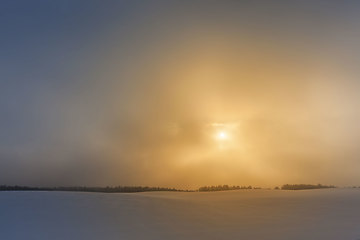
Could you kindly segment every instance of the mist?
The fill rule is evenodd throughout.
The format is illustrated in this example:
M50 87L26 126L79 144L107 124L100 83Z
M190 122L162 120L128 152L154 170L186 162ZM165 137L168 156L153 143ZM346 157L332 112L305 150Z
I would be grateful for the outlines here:
M285 183L318 183L342 185L358 185L358 172L360 168L358 144L360 139L359 72L356 64L359 60L359 5L348 0L341 5L330 1L302 2L226 2L168 3L155 1L144 4L126 2L97 4L91 2L65 3L35 4L32 8L42 5L43 11L28 13L21 4L7 3L4 9L10 14L1 15L1 25L7 26L0 47L4 53L1 57L0 120L0 184L55 186L84 185L88 186L141 185L187 188L218 184L274 186ZM222 130L228 135L227 141L219 141L215 135Z

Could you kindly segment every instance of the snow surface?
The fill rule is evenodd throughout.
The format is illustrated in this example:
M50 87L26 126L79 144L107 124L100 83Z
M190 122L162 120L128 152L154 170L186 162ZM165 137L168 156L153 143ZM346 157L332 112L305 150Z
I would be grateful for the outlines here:
M100 240L165 239L171 240L186 239L207 240L211 239L222 240L230 239L259 240L301 240L360 240L360 189L322 189L320 190L288 191L278 190L245 190L221 192L155 192L128 194L124 193L109 194L97 193L53 192L0 192L0 240Z

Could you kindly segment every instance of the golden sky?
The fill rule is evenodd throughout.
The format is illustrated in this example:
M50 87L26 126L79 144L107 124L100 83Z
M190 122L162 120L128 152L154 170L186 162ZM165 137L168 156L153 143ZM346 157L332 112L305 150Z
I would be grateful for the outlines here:
M117 3L87 3L56 3L27 11L23 21L14 21L14 16L24 15L23 5L8 6L5 22L13 24L7 30L1 48L9 49L1 60L7 63L2 74L3 79L1 114L4 118L1 123L0 162L0 184L45 185L147 185L186 188L223 184L273 186L285 183L316 183L346 185L358 185L359 153L357 144L360 140L359 71L356 63L359 59L359 29L358 4L351 2L340 3L319 1L302 3L280 1L248 2L220 1L179 2Z

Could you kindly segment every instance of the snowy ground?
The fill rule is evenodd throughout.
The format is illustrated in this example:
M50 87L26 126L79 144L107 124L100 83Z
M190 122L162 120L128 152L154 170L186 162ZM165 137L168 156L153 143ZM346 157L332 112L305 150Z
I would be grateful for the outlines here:
M146 193L127 194L121 193L115 194L59 192L0 192L0 240L119 240L123 239L128 240L138 239L171 240L183 239L190 240L214 239L219 240L233 239L256 240L298 240L360 240L360 189L323 189L321 190L288 191L276 190L245 190L221 192L199 193L156 192Z

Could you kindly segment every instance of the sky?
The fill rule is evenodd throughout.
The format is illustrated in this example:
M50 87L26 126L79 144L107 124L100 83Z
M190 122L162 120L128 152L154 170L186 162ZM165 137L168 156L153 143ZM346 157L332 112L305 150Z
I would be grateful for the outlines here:
M341 185L360 185L359 173L360 169L360 94L360 46L360 5L358 1L113 1L68 0L56 1L5 1L0 6L0 184L42 186L96 186L143 185L184 188L223 184L263 186L270 187L287 183L317 183Z

